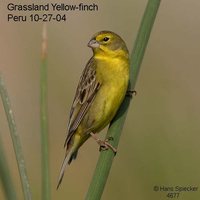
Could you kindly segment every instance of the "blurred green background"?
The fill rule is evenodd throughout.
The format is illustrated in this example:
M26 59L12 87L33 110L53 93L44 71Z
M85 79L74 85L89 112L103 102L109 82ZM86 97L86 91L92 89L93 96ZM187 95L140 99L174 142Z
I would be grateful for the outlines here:
M200 150L200 94L199 90L200 80L200 2L195 0L177 0L175 1L162 1L154 26L141 68L136 87L137 95L133 99L124 128L118 150L102 199L119 199L158 200L166 199L167 192L153 192L153 186L200 186L200 162L199 158ZM64 154L63 146L70 107L80 75L87 61L92 54L91 50L87 47L87 43L94 33L101 30L111 30L122 36L126 42L129 49L131 51L147 0L136 0L114 1L110 0L92 1L87 0L83 3L97 3L100 9L95 12L67 12L67 22L54 22L48 23L48 98L49 120L50 164L52 192L52 199L60 200L65 199L83 199L89 185L99 154L97 145L93 140L89 140L81 149L78 158L67 170L61 188L56 192L56 186L58 175ZM20 136L33 195L33 199L40 199L41 166L40 161L39 91L39 78L42 23L7 23L7 16L8 12L6 8L8 1L1 1L0 14L0 71L4 76L14 112L18 130ZM10 168L20 200L22 195L17 167L6 119L1 101L0 102L0 130ZM182 192L178 199L189 200L200 200L199 188L197 192ZM5 198L2 189L0 189L0 200ZM63 3L80 3L79 1L71 0ZM33 3L49 2L37 0ZM22 3L32 3L33 1L27 0Z

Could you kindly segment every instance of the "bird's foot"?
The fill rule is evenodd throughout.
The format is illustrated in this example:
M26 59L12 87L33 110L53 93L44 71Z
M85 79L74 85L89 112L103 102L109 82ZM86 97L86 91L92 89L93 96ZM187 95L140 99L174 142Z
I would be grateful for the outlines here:
M105 140L101 140L95 135L97 134L91 133L90 134L95 140L99 145L100 146L99 151L102 151L110 149L112 150L115 155L117 153L117 149L112 146L108 141L111 140L113 140L113 137L110 137Z
M126 95L127 97L131 97L132 99L133 94L136 95L137 95L137 92L134 90L127 90Z
M106 150L110 148L113 152L115 155L117 153L117 149L112 146L109 142L110 140L114 140L114 138L112 137L107 138L106 140L102 141L101 142L100 146L99 151L103 151Z

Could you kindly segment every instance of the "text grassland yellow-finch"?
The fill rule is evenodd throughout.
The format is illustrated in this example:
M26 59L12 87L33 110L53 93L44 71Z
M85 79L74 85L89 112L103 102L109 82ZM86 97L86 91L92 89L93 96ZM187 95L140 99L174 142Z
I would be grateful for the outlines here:
M125 43L119 35L109 31L102 31L95 34L89 42L88 45L93 51L93 56L88 62L83 72L78 85L73 103L71 108L68 129L68 134L65 142L66 154L61 168L57 188L59 187L63 177L66 165L70 164L72 160L76 158L80 146L91 136L101 145L102 145L106 148L110 147L113 151L117 151L108 142L99 140L96 136L96 133L100 132L103 128L109 124L115 115L125 96L127 90L129 78L129 54Z

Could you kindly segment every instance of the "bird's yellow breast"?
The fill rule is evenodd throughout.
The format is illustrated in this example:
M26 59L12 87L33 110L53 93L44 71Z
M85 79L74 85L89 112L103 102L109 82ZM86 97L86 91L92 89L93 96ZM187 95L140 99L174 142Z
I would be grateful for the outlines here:
M100 82L101 86L94 100L88 113L88 124L92 123L92 128L94 132L98 132L104 128L112 119L116 113L125 96L127 89L129 77L129 64L128 59L123 59L120 57L118 58L100 57L96 56L96 74L97 78Z

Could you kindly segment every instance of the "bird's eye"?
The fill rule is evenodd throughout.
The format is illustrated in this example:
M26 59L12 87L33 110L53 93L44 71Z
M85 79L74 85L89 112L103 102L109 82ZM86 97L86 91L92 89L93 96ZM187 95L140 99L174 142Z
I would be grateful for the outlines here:
M103 40L104 41L106 42L110 39L108 37L104 37Z

